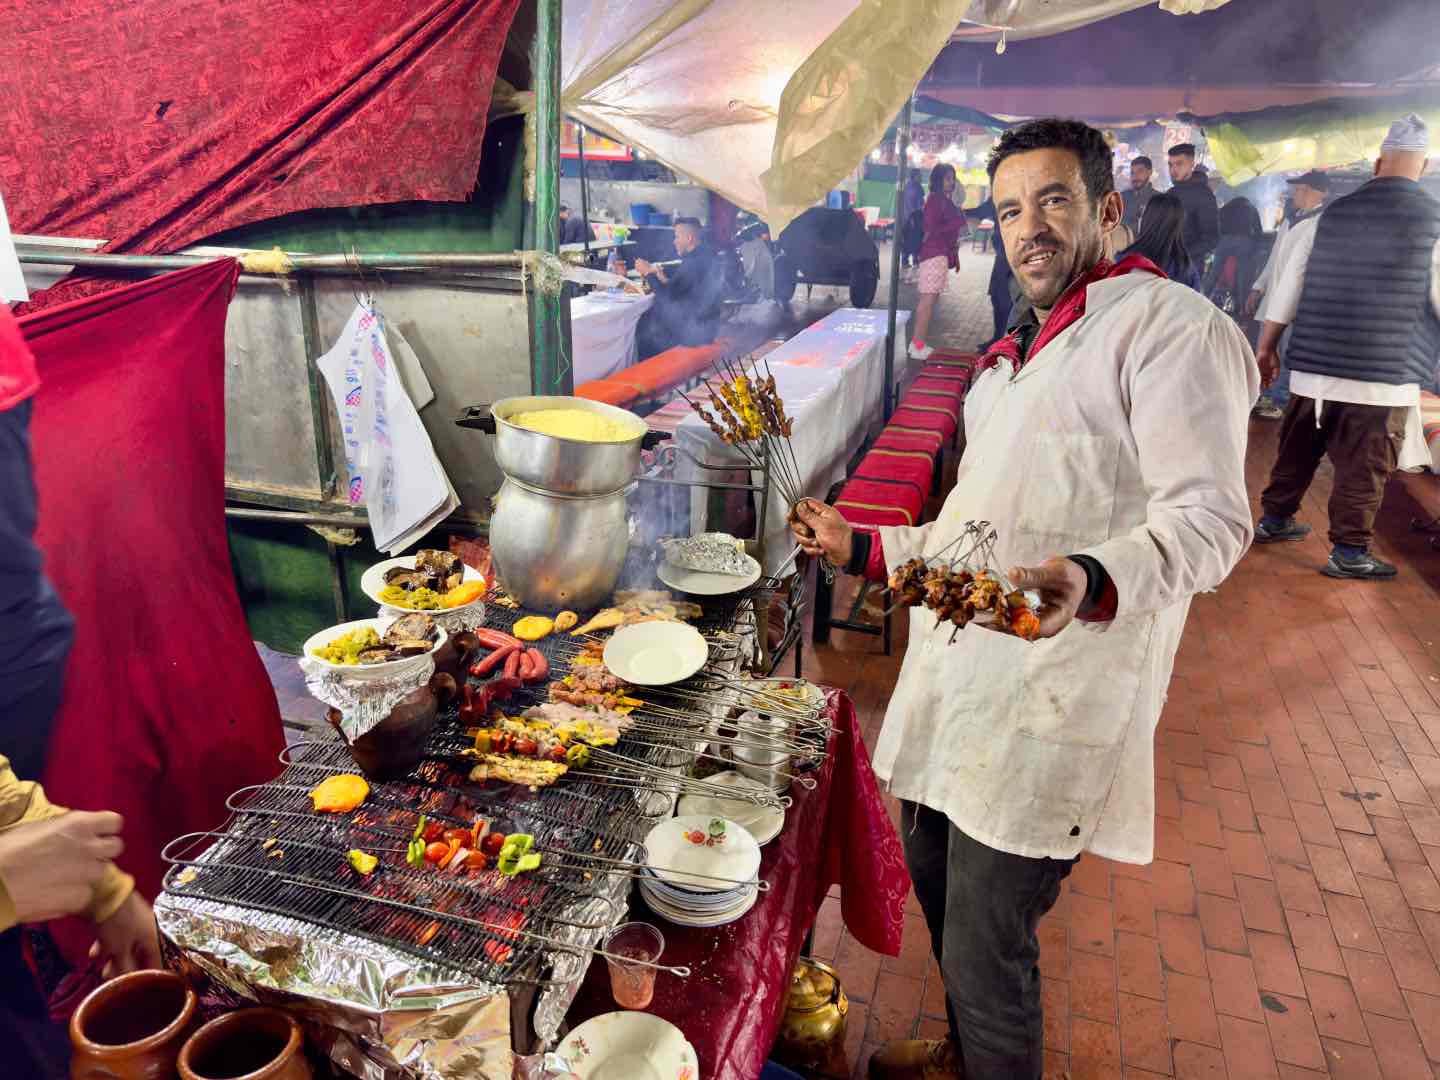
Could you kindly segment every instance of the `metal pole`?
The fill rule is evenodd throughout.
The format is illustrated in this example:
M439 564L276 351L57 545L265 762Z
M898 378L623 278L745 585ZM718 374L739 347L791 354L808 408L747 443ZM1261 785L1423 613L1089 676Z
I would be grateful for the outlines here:
M536 32L532 63L535 98L535 196L534 209L535 247L542 252L559 254L559 175L561 16L561 0L538 0ZM553 393L559 365L560 326L559 297L534 296L531 306L532 389L535 394Z
M342 274L374 270L473 270L518 268L522 266L521 255L510 253L432 254L382 254L290 255L279 271L250 270L246 273L332 272ZM58 251L28 251L21 249L17 253L20 262L29 264L73 266L86 268L134 271L171 270L212 262L221 255L137 255ZM237 252L241 257L252 252Z
M588 179L585 152L585 126L576 121L578 157L579 163L582 222L584 226L583 238L585 258L588 265L590 252L590 227L588 217Z
M902 219L904 194L908 169L908 149L913 113L914 96L913 91L904 108L897 133L897 172L894 233L892 240L886 346L884 361L883 420L887 423L893 412L895 385L895 344L901 257L901 242L904 224Z

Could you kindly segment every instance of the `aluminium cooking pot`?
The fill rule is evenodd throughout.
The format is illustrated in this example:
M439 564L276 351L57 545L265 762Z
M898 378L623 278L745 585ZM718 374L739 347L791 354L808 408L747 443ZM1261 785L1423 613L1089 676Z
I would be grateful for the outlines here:
M600 496L569 496L545 492L508 477L496 498L488 533L496 572L512 596L524 606L550 612L568 609L584 611L607 602L622 572L629 544L629 527L625 489Z
M641 418L630 412L604 403L571 396L524 396L507 398L488 405L471 406L455 421L459 426L479 429L494 435L494 457L504 475L531 488L563 495L582 496L605 495L622 490L635 480L642 450L668 437L663 433L649 431ZM545 434L508 423L508 418L518 413L558 409L592 412L634 428L635 436L623 442L588 442Z

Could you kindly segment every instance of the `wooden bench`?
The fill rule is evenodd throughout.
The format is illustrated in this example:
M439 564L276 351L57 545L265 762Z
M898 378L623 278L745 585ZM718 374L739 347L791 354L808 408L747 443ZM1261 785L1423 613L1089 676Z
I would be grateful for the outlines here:
M639 402L660 400L677 387L682 387L710 368L732 349L731 339L722 337L711 343L699 346L676 346L602 379L588 381L575 388L576 396L629 409Z

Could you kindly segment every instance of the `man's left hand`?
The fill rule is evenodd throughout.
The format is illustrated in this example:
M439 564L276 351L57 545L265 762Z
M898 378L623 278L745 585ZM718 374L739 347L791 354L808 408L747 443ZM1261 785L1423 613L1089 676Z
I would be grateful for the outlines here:
M1087 591L1088 579L1084 568L1068 558L1053 557L1035 567L1018 567L1010 569L1006 576L1015 589L1037 592L1040 598L1040 605L1037 612L1040 622L1039 638L1052 638L1073 621Z
M97 940L91 948L90 957L103 960L102 978L107 979L136 970L162 967L157 928L153 911L148 903L136 892L132 891L116 912L96 927Z

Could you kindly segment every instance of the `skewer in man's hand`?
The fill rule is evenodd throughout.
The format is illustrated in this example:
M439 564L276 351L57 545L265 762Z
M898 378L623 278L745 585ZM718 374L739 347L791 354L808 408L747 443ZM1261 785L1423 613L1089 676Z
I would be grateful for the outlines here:
M1014 567L1005 574L1014 589L1036 592L1041 602L1036 610L1040 623L1038 638L1052 638L1073 621L1087 592L1088 578L1084 568L1070 558L1053 557L1034 567Z
M853 529L840 513L832 507L813 499L805 498L796 503L787 519L801 549L808 555L825 558L834 566L843 567L849 562L853 544Z

